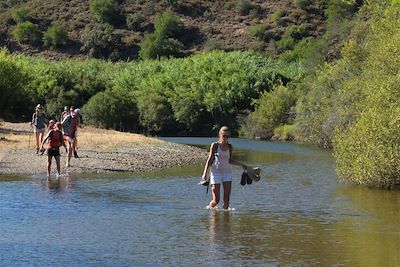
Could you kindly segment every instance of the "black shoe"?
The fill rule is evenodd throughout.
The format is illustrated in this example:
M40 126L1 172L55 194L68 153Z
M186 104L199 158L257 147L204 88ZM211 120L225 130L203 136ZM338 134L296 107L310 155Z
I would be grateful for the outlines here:
M252 180L247 174L247 178L246 183L248 184L252 184Z
M249 179L249 177L247 173L248 172L243 172L242 175L240 183L242 186L246 185L247 179Z
M76 158L80 158L79 157L77 153L75 149L74 154L75 159Z

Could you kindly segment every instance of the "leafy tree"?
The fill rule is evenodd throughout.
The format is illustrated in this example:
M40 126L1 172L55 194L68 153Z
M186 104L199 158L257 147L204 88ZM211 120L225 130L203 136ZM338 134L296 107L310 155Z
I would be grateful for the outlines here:
M141 49L139 53L140 57L144 59L154 59L165 56L179 56L180 52L183 48L183 44L177 39L181 36L183 29L183 25L179 18L173 15L169 12L157 13L154 24L155 26L155 32L151 33L146 36L141 44Z
M24 21L26 22L18 23L12 33L15 39L20 43L25 43L35 45L39 44L40 40L41 33L40 33L38 25L33 23L29 21Z
M26 7L23 7L16 9L12 11L12 17L15 22L20 23L25 21L28 20L28 16L30 12L30 9Z
M49 27L47 31L44 33L43 38L43 42L45 46L56 47L60 47L64 45L65 45L68 39L68 35L65 29L61 27L54 25L50 27Z
M153 33L148 35L147 35L141 44L141 49L139 53L140 57L144 59L154 59L166 56L179 56L182 48L183 50L183 44L177 40L172 38L164 38L157 34Z
M97 19L103 22L105 22L112 23L117 13L117 4L115 0L91 0L89 6L90 11L94 14Z
M114 33L114 28L109 24L97 24L94 28L85 34L82 38L82 44L81 50L88 53L89 56L97 58L108 58L114 51L118 51L121 41L120 35Z
M259 99L254 101L257 109L249 115L245 128L241 130L248 136L253 137L260 137L264 139L270 139L273 135L276 127L286 124L291 115L291 108L295 105L297 98L296 94L288 88L282 85L278 85L271 92L264 92Z
M135 104L123 95L119 94L110 90L105 90L107 91L97 93L84 105L83 110L87 122L98 127L105 128L111 128L126 131L124 130L134 131L138 129L138 112Z
M137 105L139 110L140 116L140 123L149 133L166 132L172 128L174 124L174 119L172 110L167 98L159 93L153 92L142 94L137 98Z
M136 13L132 14L131 13L128 17L127 15L126 23L128 28L132 30L137 31L141 30L142 25L141 24L145 21L145 17L140 13Z
M8 56L8 52L5 50L0 50L0 113L3 119L14 119L19 118L27 111L27 107L31 107L31 104L28 97L25 93L23 89L28 83L28 77L19 66L12 61Z

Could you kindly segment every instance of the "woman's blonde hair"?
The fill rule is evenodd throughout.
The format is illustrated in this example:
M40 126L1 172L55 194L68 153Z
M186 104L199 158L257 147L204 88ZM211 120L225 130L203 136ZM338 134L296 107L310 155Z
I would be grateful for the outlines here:
M229 128L226 126L222 126L219 131L219 133L224 132L230 132Z

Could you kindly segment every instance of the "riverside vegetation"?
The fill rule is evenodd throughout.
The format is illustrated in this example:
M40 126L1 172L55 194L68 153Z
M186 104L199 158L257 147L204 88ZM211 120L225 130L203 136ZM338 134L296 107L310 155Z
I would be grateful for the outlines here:
M2 51L0 55L0 87L2 91L0 98L0 111L4 119L20 119L29 115L31 107L38 102L46 103L47 112L52 116L58 116L60 106L72 104L82 106L88 123L101 127L163 135L208 135L222 124L229 124L235 133L249 137L294 139L334 149L338 172L343 179L350 182L388 189L400 182L400 143L399 76L400 64L398 44L400 40L400 2L396 0L374 1L326 1L326 30L322 36L306 36L302 27L294 28L276 42L269 42L265 51L242 51L227 52L219 50L201 53L189 57L114 63L98 60L64 60L56 62ZM143 43L143 55L182 56L174 48L179 47L172 39L177 36L173 29L182 27L181 22L168 13L158 16L159 21L154 32ZM252 29L252 35L265 37L267 26L258 25ZM300 5L307 9L307 1L298 1ZM283 15L276 13L273 17L276 21ZM275 45L275 53L268 49ZM151 53L144 52L153 49Z

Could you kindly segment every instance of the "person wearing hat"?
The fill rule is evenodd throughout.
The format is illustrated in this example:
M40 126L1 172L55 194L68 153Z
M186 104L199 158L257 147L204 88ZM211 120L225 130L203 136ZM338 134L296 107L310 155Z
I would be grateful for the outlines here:
M59 178L60 174L60 149L59 151L60 146L64 146L67 152L67 148L64 142L63 135L61 131L61 122L56 122L52 130L50 130L42 142L40 150L44 151L43 145L48 139L49 141L47 152L48 159L47 170L47 176L49 180L50 178L50 174L52 161L52 157L54 157L56 161L57 171L57 175Z
M220 200L220 189L222 184L224 190L223 205L223 209L228 209L229 207L232 179L232 174L230 164L242 167L244 170L248 169L246 165L237 161L233 159L232 152L233 148L231 144L228 143L228 139L230 136L230 131L227 126L223 126L219 131L219 137L218 141L211 144L210 151L208 158L206 162L202 177L202 180L206 180L209 169L211 166L210 182L212 194L212 199L207 207L211 208L215 208Z
M33 126L34 134L35 132L36 144L36 154L40 153L39 152L39 146L42 141L43 141L43 137L45 130L45 124L48 124L45 113L43 111L43 106L40 104L38 104L35 109L35 113L33 113L32 118L30 125Z

